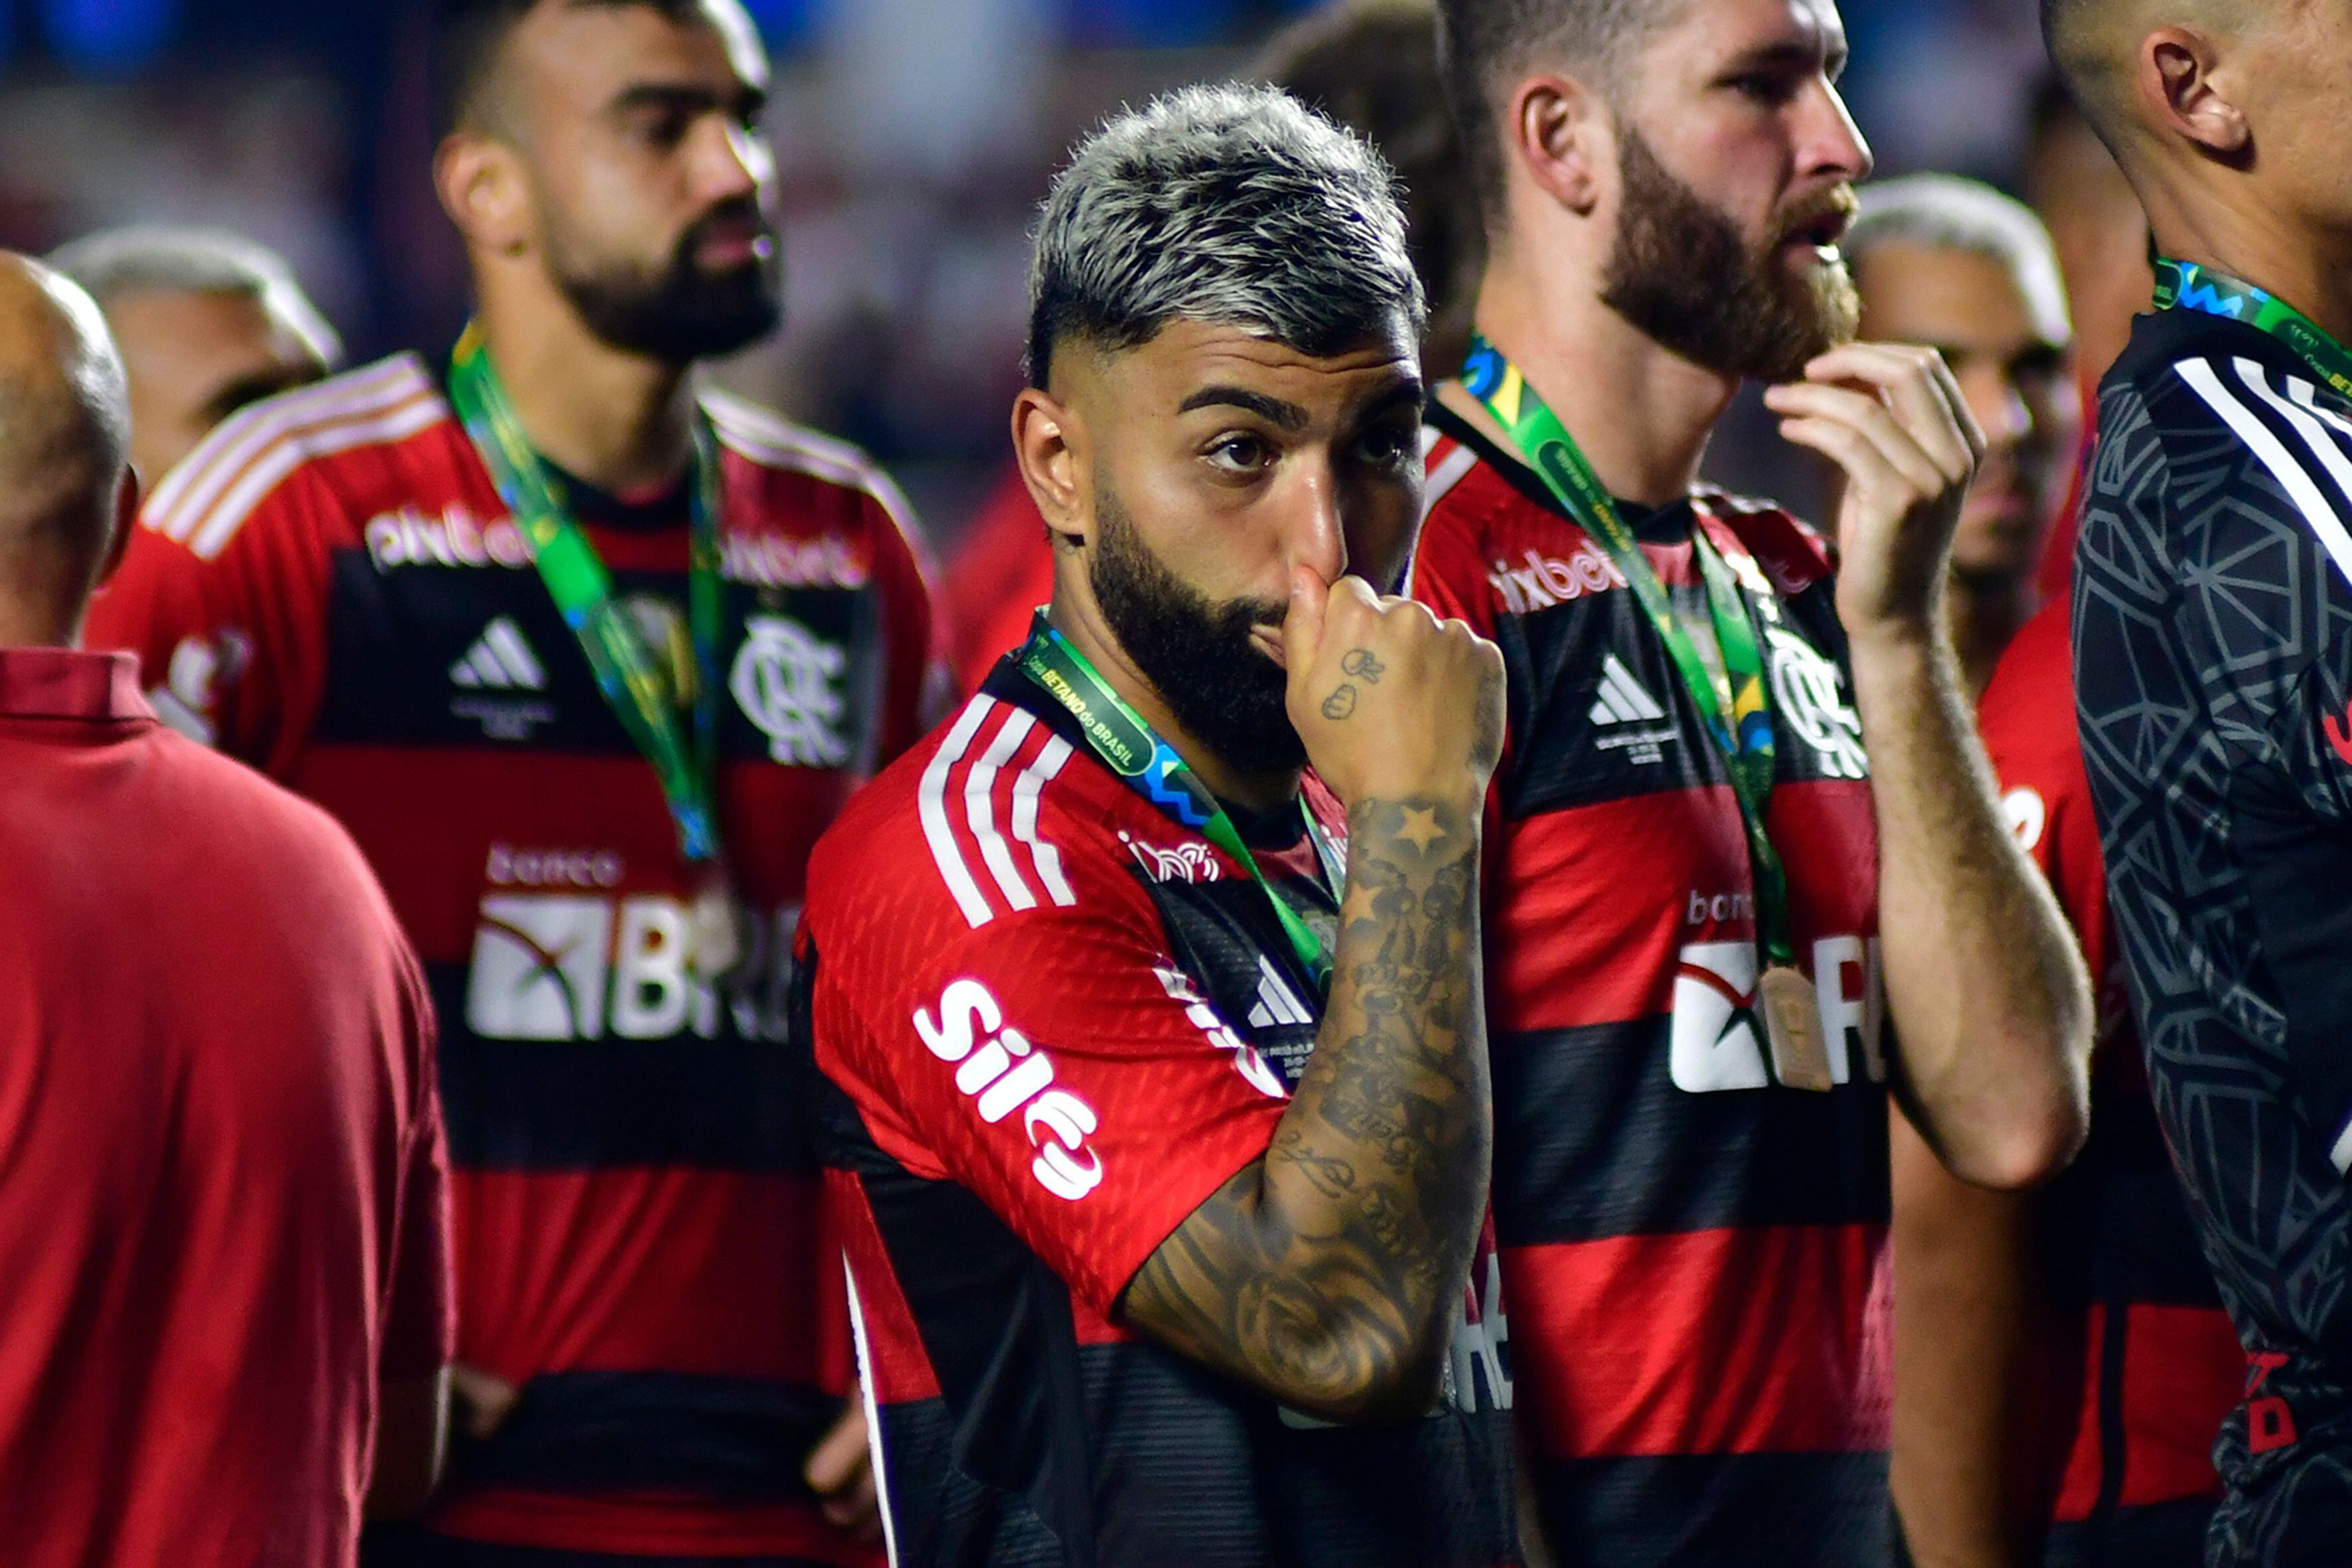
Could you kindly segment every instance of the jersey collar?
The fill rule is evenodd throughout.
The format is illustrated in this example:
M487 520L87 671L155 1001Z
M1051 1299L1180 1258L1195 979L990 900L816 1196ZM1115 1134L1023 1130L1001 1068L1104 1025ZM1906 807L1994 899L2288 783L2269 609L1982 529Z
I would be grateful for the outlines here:
M0 648L0 716L27 719L60 719L100 722L152 721L155 715L141 692L137 656L127 652L99 653L52 647Z
M1481 430L1448 406L1432 398L1424 409L1425 424L1473 452L1516 491L1549 514L1573 521L1526 461L1499 447ZM1695 515L1688 502L1681 500L1655 509L1612 495L1612 499L1630 530L1644 543L1669 545L1687 541Z
M1064 706L1043 694L1034 682L1022 674L1013 657L1008 656L993 666L979 689L982 694L1027 712L1045 730L1069 742L1078 755L1093 766L1103 767L1077 721ZM1297 850L1306 840L1306 827L1296 805L1287 804L1269 813L1256 813L1222 801L1244 842L1253 849L1276 854Z

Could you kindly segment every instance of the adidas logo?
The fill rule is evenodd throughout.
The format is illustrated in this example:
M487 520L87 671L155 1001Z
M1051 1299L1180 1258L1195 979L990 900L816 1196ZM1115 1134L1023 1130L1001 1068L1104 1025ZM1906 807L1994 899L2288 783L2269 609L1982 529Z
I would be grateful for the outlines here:
M1252 1027L1261 1029L1290 1026L1309 1025L1314 1021L1312 1016L1296 994L1275 969L1270 960L1261 953L1259 961L1260 977L1255 1002L1247 1018Z
M473 645L450 668L450 678L457 686L468 689L544 690L549 683L542 666L511 618L502 616L492 620Z
M1597 698L1589 714L1595 726L1661 721L1666 716L1663 708L1632 675L1615 654L1606 656Z

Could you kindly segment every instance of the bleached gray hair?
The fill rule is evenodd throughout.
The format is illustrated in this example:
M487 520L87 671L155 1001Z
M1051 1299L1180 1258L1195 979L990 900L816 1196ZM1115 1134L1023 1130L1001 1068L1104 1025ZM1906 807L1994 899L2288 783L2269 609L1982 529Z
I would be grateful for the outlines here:
M294 334L329 370L337 367L343 351L338 334L302 289L289 265L274 251L247 237L223 229L161 225L134 225L92 233L60 247L46 258L48 265L79 285L106 310L120 295L136 292L217 293L246 295L257 300L274 321Z
M1241 327L1307 353L1325 355L1405 325L1416 344L1426 322L1426 301L1412 264L1394 174L1368 143L1272 87L1233 84L1183 88L1113 119L1077 148L1045 197L1032 258L1027 370L1032 385L1044 386L1057 346L1073 339L1114 351L1139 347L1176 319Z
M1841 244L1849 262L1857 268L1872 248L1892 243L1961 250L1988 257L2008 268L2026 302L2037 331L2047 342L2062 345L2072 341L2072 325L2057 256L2048 231L2031 208L1988 185L1958 176L1941 174L1918 174L1866 184L1858 190L1859 215Z

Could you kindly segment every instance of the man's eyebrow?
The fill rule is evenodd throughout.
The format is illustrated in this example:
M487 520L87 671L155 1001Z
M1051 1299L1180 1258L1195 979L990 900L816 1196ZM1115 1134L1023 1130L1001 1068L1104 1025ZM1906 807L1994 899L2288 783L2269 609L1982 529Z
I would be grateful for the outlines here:
M1177 411L1181 414L1203 407L1223 405L1238 407L1256 415L1286 432L1303 428L1310 422L1307 411L1298 405L1243 388L1226 385L1212 385L1196 391L1183 400Z
M1375 418L1384 415L1399 405L1409 404L1418 407L1426 401L1426 388L1418 377L1403 376L1385 393L1374 399L1366 411L1366 418Z
M681 83L641 82L627 87L612 100L611 110L618 115L649 108L689 115L724 105L742 119L752 120L764 109L768 96L764 89L746 84L731 94L722 94L702 86Z
M1826 52L1817 40L1781 39L1747 51L1734 58L1721 74L1727 77L1759 71L1780 70L1808 73L1820 68L1833 76L1843 64L1845 49L1842 47Z

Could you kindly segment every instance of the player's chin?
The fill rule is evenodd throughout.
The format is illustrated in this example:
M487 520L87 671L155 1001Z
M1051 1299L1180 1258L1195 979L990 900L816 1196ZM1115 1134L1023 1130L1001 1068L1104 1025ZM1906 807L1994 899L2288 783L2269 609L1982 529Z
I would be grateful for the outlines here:
M2036 517L2021 511L1973 509L1964 512L1953 542L1952 561L1956 568L1968 574L2009 577L2031 571L2038 563L2045 537L2045 528Z

